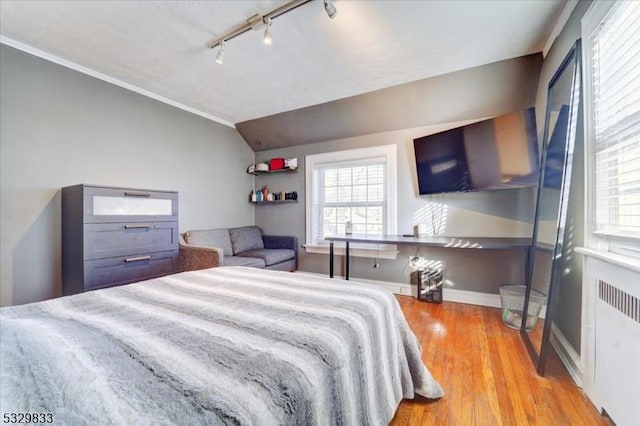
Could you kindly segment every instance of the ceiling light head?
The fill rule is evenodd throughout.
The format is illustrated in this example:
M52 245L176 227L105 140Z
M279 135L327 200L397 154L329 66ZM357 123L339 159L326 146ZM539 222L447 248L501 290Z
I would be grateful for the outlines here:
M266 24L266 26L263 39L264 44L269 45L271 45L273 40L272 41L272 36L270 30L272 22L271 19L267 19Z
M222 41L220 44L220 48L216 56L215 61L215 62L219 64L223 64L224 53L225 41Z
M324 8L329 18L333 19L337 14L337 10L332 1L330 0L324 0Z

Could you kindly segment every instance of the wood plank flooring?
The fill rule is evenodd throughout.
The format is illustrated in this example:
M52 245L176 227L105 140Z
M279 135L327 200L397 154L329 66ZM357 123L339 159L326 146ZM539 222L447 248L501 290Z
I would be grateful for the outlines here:
M499 309L446 302L440 305L421 302L411 297L397 296L403 311L412 329L420 341L423 349L422 359L444 389L445 396L442 400L431 401L420 397L402 402L391 424L395 426L406 425L462 425L466 426L521 425L611 425L607 418L600 415L582 391L574 383L554 351L550 351L545 377L538 376L517 330L506 327L502 322Z

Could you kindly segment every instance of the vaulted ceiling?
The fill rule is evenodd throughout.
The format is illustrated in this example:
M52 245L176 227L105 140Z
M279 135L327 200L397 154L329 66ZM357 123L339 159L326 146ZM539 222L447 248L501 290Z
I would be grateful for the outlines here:
M207 49L208 43L245 22L252 14L266 14L287 1L4 1L0 3L0 32L4 43L55 58L110 78L112 82L134 88L228 125L320 104L435 76L541 51L565 4L563 0L468 1L336 1L337 15L334 20L327 17L321 1L315 0L275 19L272 26L273 44L266 47L262 42L262 32L250 31L228 42L222 66L214 61L216 50Z

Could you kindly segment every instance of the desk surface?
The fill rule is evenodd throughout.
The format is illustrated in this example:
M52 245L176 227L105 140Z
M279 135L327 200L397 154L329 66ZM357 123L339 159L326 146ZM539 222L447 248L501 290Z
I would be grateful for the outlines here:
M531 246L531 238L475 238L453 237L439 237L435 236L425 237L407 237L399 235L376 235L351 234L347 235L326 236L325 239L332 242L339 241L344 241L361 243L384 244L407 245L418 245L434 247L477 249L494 249L527 248Z

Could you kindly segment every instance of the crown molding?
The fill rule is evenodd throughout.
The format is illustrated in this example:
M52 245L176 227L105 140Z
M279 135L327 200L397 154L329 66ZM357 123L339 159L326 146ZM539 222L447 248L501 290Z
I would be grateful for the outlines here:
M150 91L94 70L75 63L5 36L0 36L0 43L14 48L46 60L101 80L158 101L229 127L235 128L234 124L228 121L172 100Z

